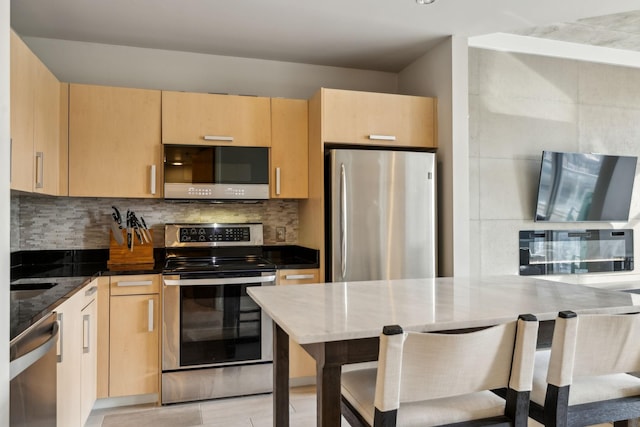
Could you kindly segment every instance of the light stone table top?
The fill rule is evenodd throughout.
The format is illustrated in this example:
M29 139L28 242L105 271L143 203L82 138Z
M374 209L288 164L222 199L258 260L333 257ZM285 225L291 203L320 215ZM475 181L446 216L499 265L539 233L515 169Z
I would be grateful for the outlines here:
M378 336L385 325L399 324L406 330L421 331L453 329L483 326L514 319L520 314L533 313L540 320L553 320L561 310L571 310L581 313L615 313L640 311L640 307L634 307L631 295L621 292L518 276L501 276L476 278L447 278L344 282L319 284L260 287L250 287L247 292L275 322L297 343L306 344L372 337Z

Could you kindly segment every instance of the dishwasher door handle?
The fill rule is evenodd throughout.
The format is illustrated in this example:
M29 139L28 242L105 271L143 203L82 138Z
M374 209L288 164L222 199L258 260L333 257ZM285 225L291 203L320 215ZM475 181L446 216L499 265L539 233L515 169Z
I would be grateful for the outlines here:
M59 325L58 321L55 321L51 332L51 337L46 340L43 344L26 354L10 362L10 380L12 380L40 359L52 349L56 344L59 332Z

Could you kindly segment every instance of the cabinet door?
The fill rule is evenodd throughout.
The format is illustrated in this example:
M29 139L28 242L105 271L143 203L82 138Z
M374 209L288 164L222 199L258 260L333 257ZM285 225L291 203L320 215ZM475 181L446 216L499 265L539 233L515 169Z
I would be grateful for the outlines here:
M58 344L57 381L57 426L80 427L81 399L80 383L82 374L79 368L81 364L82 324L80 317L82 306L82 298L77 294L56 308L56 310L60 324L60 332Z
M161 101L160 91L99 86L71 84L69 90L69 195L88 197L124 197L157 198L161 197L160 175L162 154L160 133Z
M316 362L300 345L290 340L289 352L290 368L290 378L305 377L316 376ZM319 277L319 269L286 269L277 271L278 273L276 285L292 285L318 283Z
M162 143L168 144L207 145L260 146L271 146L270 103L270 99L265 97L242 96L162 91Z
M324 142L364 144L387 146L423 147L437 147L436 102L434 98L378 93L326 89L322 89L322 121Z
M111 297L110 328L110 397L158 393L159 389L159 310L159 297L156 293L147 295L128 295Z
M24 42L11 30L10 45L10 113L11 143L11 170L10 183L11 189L33 192L34 168L34 97L34 76L37 59Z
M38 61L36 64L35 77L34 129L35 170L34 179L34 192L55 195L62 194L59 187L60 181L60 132L61 84L45 65Z
M58 188L58 195L64 196L68 196L68 185L69 171L68 167L69 155L68 147L69 125L69 84L60 82L60 86L59 109L60 113L59 132L59 144L58 148L59 152L59 171L58 175L59 179Z
M308 104L306 100L273 98L271 102L272 135L271 158L271 198L287 199L292 198L308 198Z
M110 296L110 277L103 276L97 278L98 294L97 298L98 302L97 341L97 386L96 397L99 399L109 397L109 338Z
M81 311L82 327L82 344L81 367L81 383L80 388L81 392L80 413L81 426L85 424L96 400L97 380L97 330L98 304L95 298Z

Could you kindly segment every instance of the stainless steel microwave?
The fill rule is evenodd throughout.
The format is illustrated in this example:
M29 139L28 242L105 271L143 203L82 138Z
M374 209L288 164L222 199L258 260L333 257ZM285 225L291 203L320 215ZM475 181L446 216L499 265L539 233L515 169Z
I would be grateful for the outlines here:
M164 145L164 199L252 200L269 199L269 155L268 148L264 147L199 146L189 145Z

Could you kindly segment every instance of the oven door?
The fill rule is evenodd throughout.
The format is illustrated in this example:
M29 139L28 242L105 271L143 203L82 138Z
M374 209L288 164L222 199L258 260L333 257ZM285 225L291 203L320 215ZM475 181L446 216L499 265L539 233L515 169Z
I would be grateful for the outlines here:
M247 288L253 286L269 286L275 284L275 271L225 274L212 274L205 277L201 275L196 278L192 275L165 275L163 290L163 320L164 324L163 349L163 371L212 366L222 366L272 361L272 321L247 294Z

